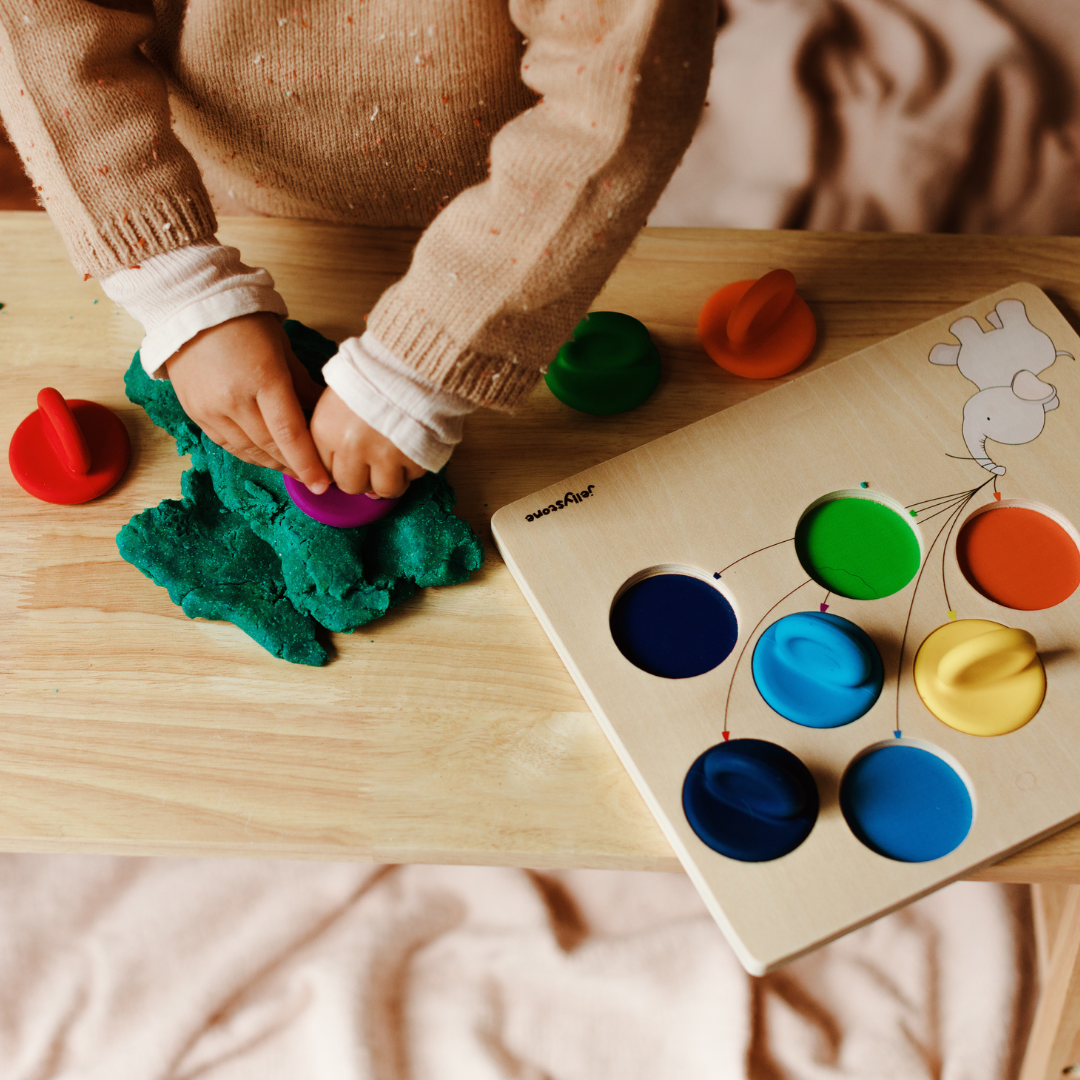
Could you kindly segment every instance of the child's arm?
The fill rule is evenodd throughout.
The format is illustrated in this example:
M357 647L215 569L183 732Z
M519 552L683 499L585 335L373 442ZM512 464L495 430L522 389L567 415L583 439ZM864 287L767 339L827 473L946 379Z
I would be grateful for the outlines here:
M426 469L439 470L461 437L461 419L475 407L456 396L438 391L398 362L371 337L349 339L323 371L333 389L325 395L310 437L300 409L313 409L320 393L292 353L279 322L288 312L268 272L241 264L237 249L205 241L156 256L102 278L105 292L145 326L146 334L139 356L150 377L170 377L182 406L211 439L241 458L266 467L285 468L317 491L329 482L319 456L342 489L395 496Z

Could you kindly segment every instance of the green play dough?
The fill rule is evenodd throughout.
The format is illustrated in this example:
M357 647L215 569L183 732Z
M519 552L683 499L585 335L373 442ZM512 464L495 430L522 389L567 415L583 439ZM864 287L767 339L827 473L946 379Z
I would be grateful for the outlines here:
M920 545L914 531L905 518L893 508L869 498L839 497L820 504L804 515L797 527L795 541L797 555L804 568L813 579L837 595L860 600L878 599L899 591L915 576L921 561Z
M296 663L321 665L328 655L319 639L320 627L344 633L374 620L422 586L459 584L483 564L482 545L470 526L453 514L454 492L441 474L428 474L413 483L392 514L367 526L342 530L313 521L288 498L280 473L242 462L211 442L183 412L168 381L149 379L136 355L124 379L129 398L175 438L179 454L191 454L192 467L182 476L181 500L168 500L134 517L116 537L121 556L165 589L188 616L232 621L274 655ZM296 321L284 324L297 356L320 385L322 365L336 352L336 344Z

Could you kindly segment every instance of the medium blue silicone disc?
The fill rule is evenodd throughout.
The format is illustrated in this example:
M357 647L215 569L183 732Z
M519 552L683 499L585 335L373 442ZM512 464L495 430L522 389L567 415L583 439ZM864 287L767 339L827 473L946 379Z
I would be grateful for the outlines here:
M924 862L942 857L959 846L969 832L973 817L971 797L963 780L949 764L936 754L915 746L897 743L872 750L854 761L843 777L840 790L841 809L850 828L863 843L881 855L903 862Z
M768 705L782 716L800 725L818 728L831 728L850 723L865 714L877 700L883 686L883 667L879 652L870 637L859 627L848 620L823 612L801 612L784 617L768 627L759 640L753 655L752 670L757 688Z
M610 617L610 628L615 644L631 663L651 674L667 678L686 678L702 674L718 666L732 652L739 634L735 612L723 594L703 580L687 574L664 573L645 578L626 589L613 605Z
M688 772L683 784L683 808L687 819L697 836L710 848L730 858L746 862L761 862L778 858L796 849L810 833L818 816L819 800L816 785L808 769L793 753L778 745L758 739L739 739L717 744L698 757Z

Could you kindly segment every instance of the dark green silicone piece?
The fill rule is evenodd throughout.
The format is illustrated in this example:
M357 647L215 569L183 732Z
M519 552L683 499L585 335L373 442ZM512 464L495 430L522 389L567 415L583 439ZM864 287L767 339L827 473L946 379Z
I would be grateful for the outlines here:
M577 325L569 341L563 345L546 374L546 383L558 399L576 410L595 415L606 415L624 412L641 404L653 393L660 379L661 363L659 353L645 326L633 317L617 312L592 312Z
M163 587L188 616L232 621L274 655L298 664L321 665L328 659L318 628L346 632L374 620L422 586L458 584L483 564L482 545L470 526L452 513L454 493L442 475L429 473L412 483L393 514L367 526L343 530L313 521L288 498L280 473L242 462L211 442L185 414L167 380L152 380L144 373L137 353L124 379L128 396L176 440L178 453L191 455L192 467L182 476L180 500L169 500L132 518L116 537L121 556ZM337 345L296 321L285 322L294 352L320 385L322 365L336 352Z

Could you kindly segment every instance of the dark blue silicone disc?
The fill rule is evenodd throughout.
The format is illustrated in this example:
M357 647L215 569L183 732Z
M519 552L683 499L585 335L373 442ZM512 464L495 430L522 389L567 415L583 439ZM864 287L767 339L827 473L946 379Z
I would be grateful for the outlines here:
M966 784L951 766L936 754L916 746L898 743L875 748L854 761L843 777L840 790L841 809L850 828L864 844L883 856L903 862L924 862L939 858L954 850L967 836L973 817L972 803Z
M732 652L738 636L738 626L734 611L722 593L702 579L687 574L663 573L645 578L626 589L614 604L610 616L610 629L617 647L632 664L651 674L671 679L697 676L715 668Z
M697 836L710 848L730 858L745 862L762 862L778 858L796 849L810 833L818 815L819 799L816 785L808 769L794 754L779 745L756 739L739 739L717 744L698 757L688 772L683 785L683 808L687 819Z

